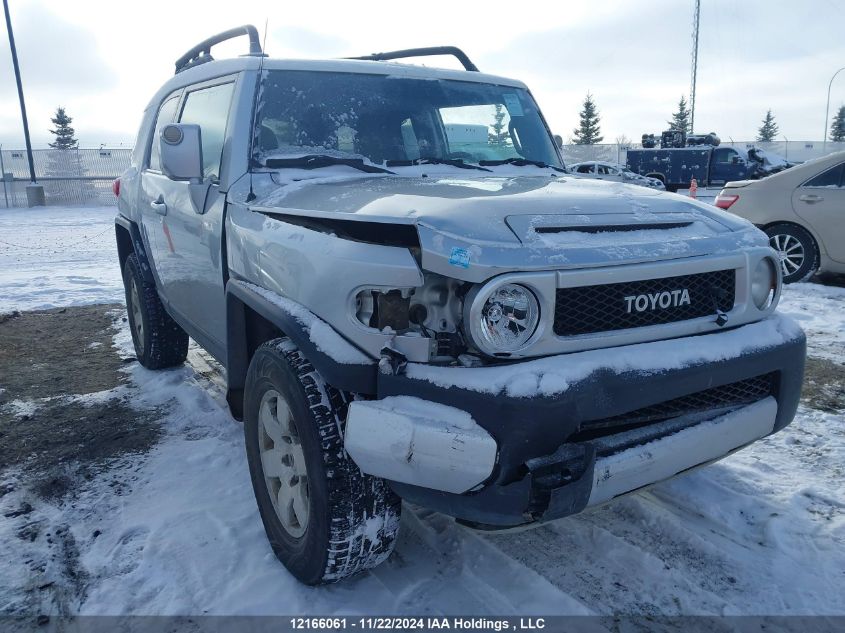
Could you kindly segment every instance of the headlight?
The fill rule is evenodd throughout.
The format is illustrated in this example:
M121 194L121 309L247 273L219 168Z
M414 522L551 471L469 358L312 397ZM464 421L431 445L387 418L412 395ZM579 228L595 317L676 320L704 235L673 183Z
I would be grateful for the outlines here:
M765 310L770 307L777 293L778 281L778 272L772 259L768 257L764 257L757 264L754 271L751 282L751 295L755 305L760 310Z
M480 311L474 313L476 321L471 327L481 340L477 342L483 345L489 353L516 351L524 347L536 330L539 322L539 304L533 293L526 287L518 284L506 283L495 288L487 295L486 299L482 296L476 298L477 302L483 301Z

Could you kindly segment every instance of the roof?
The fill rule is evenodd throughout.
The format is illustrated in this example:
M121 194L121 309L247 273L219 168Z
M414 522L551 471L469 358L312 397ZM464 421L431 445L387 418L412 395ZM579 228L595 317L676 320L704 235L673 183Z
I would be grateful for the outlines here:
M318 72L335 72L393 76L406 78L435 79L494 84L528 89L521 81L490 74L391 62L347 59L330 59L320 60L298 59L278 59L264 57L262 70L292 70ZM188 68L171 77L159 90L149 104L156 105L168 94L178 88L243 71L257 71L262 58L255 56L244 56L236 58L216 60Z

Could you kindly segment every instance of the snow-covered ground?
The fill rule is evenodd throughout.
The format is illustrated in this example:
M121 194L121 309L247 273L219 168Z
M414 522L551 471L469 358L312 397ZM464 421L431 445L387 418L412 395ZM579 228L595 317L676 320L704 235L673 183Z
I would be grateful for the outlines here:
M710 467L550 525L516 533L480 534L458 526L448 518L417 508L404 508L400 541L390 561L372 572L335 586L309 589L298 584L275 559L265 538L250 486L240 425L227 414L220 367L201 350L193 346L184 368L152 373L134 363L125 365L126 384L70 399L89 405L119 400L160 419L161 437L146 454L113 458L105 472L77 482L74 491L60 498L33 497L27 490L27 469L19 466L0 470L0 613L27 611L26 591L65 582L58 612L93 614L294 614L298 613L531 614L845 614L845 503L842 484L845 461L845 398L834 399L835 406L815 409L803 403L792 426ZM0 212L0 311L123 301L112 230L113 209L49 209ZM814 284L801 284L784 289L782 308L808 330L811 354L835 369L832 389L842 389L841 365L845 343L845 289ZM114 344L120 358L134 355L121 309L110 308L115 325ZM47 401L36 396L3 405L16 416L30 415ZM73 578L53 573L57 551L69 552L75 562ZM40 532L28 540L26 526L39 522Z
M74 305L120 301L123 293L120 269L113 265L116 252L114 229L115 208L101 207L48 207L36 209L18 209L0 210L0 313L14 309L29 310Z

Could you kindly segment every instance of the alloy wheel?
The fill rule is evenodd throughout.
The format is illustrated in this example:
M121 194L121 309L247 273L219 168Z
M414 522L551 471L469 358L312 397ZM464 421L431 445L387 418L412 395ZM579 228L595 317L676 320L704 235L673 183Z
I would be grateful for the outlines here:
M804 247L798 239L791 235L785 234L777 234L770 237L770 244L777 252L782 270L784 276L792 275L802 267L806 256Z
M259 409L258 421L259 449L264 479L272 504L283 527L293 538L299 538L304 534L308 526L310 511L309 486L304 455L299 435L295 426L289 405L280 393L274 390L268 390L263 396Z

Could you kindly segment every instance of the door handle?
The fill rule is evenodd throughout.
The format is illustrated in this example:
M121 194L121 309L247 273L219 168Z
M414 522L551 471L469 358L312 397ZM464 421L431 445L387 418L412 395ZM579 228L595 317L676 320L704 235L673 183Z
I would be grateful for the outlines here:
M799 201L800 200L807 203L812 204L823 201L824 199L823 197L813 194L804 194L799 197Z
M156 200L150 202L150 206L154 211L160 215L165 216L167 213L167 205L164 201L162 195Z

